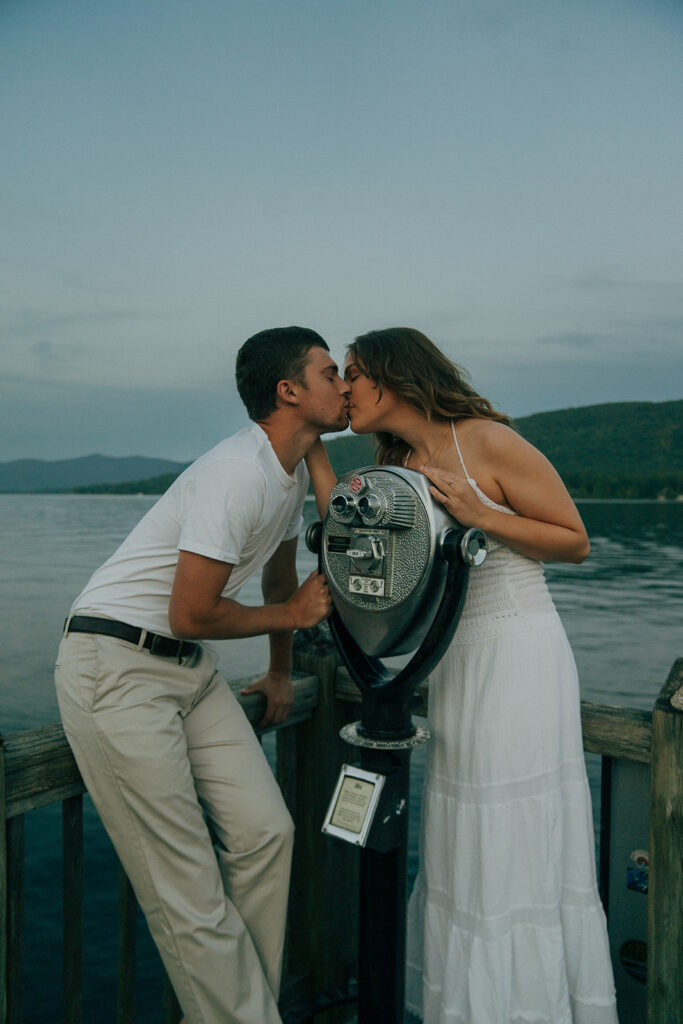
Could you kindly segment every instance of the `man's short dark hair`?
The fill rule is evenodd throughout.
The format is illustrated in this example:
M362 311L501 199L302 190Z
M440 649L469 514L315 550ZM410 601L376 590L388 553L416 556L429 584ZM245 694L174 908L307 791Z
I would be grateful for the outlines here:
M278 382L285 379L303 383L304 373L310 349L317 346L330 350L322 337L313 330L295 326L264 330L249 338L239 350L236 363L236 382L239 393L251 420L258 422L264 420L277 409L276 390Z

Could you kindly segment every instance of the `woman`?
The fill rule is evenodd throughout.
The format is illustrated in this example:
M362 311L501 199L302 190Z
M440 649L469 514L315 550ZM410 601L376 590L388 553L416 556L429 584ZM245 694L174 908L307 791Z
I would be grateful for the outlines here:
M569 644L545 583L541 560L582 562L589 553L589 541L577 509L552 465L510 427L509 421L473 390L460 371L422 333L404 327L366 333L350 345L345 370L351 388L349 417L354 433L376 433L378 462L419 470L430 479L432 496L462 525L484 529L490 541L486 563L471 574L463 616L447 653L430 678L429 716L431 733L423 797L420 869L409 904L407 1006L428 1024L615 1024L616 1008L605 922L596 887L591 806L583 755L577 674ZM335 479L321 444L308 459L320 510L325 509Z

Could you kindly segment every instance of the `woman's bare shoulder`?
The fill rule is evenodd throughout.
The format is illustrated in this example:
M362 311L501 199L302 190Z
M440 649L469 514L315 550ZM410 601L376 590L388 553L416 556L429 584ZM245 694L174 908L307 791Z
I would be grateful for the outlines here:
M526 444L517 431L504 423L484 418L471 418L461 422L456 428L458 436L466 439L469 443L489 449L518 444L520 442Z
M537 449L512 427L502 422L480 418L466 421L463 425L462 436L468 448L489 465L501 464L505 465L515 463L519 460L530 461L534 463L547 461L541 452Z

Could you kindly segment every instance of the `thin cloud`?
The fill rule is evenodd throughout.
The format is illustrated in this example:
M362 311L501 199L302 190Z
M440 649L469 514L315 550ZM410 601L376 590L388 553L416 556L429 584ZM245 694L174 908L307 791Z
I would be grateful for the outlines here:
M589 272L570 279L570 285L581 290L598 291L608 291L629 286L624 279L617 276L599 272Z
M45 339L34 343L30 346L29 351L40 372L44 374L55 374L67 370L81 360L86 352L86 345L72 342L64 344Z
M539 20L545 12L543 3L533 0L513 5L500 3L496 0L477 0L477 2L460 6L457 19L462 26L486 37L497 38L506 36L520 28L538 30Z
M624 318L612 321L610 325L613 329L609 332L559 332L555 334L538 336L533 341L534 345L541 347L595 352L596 354L611 355L616 346L622 354L629 353L632 360L651 360L654 351L675 356L679 361L683 348L683 316L643 316Z
M616 273L592 271L570 278L568 283L574 288L585 291L603 292L621 290L632 292L636 290L645 291L673 291L680 292L682 282L671 280L653 280L637 279Z
M641 338L658 338L667 342L672 341L679 346L683 340L683 315L658 315L656 316L633 317L625 321L619 321L620 328L624 329Z
M96 311L90 310L51 315L35 310L24 310L17 316L6 323L1 332L7 337L17 336L27 338L39 333L58 331L84 325L104 324L121 321L135 322L156 320L160 321L168 319L168 316L134 310L106 310Z
M563 332L553 335L540 336L534 339L534 344L541 346L555 346L567 348L585 350L603 348L614 343L617 339L612 336L590 333L582 333Z

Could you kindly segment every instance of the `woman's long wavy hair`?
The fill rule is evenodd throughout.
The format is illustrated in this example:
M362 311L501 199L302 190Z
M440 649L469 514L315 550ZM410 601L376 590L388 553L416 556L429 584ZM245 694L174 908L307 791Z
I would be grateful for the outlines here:
M458 421L469 418L483 418L510 424L508 417L494 409L489 401L478 394L468 382L466 372L447 358L430 339L416 329L400 327L371 331L358 337L347 348L355 364L377 385L380 399L385 388L409 403L429 420ZM378 464L403 465L411 450L409 445L399 437L387 432L377 432L375 436L376 447L375 456Z

